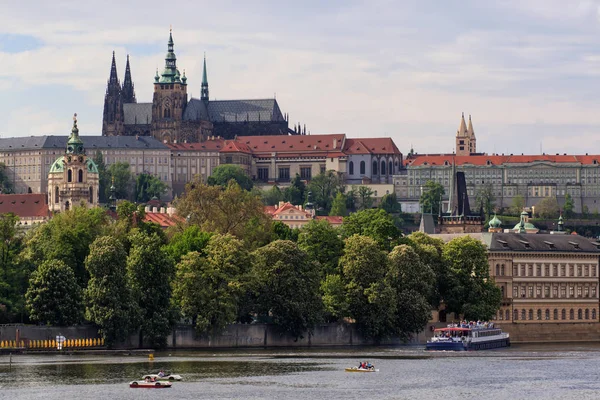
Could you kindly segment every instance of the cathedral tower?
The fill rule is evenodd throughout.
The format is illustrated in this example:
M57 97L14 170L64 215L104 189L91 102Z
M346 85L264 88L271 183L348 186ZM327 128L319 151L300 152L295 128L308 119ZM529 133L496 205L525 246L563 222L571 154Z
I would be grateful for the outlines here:
M209 102L209 91L207 77L206 56L204 56L203 69L203 75L201 87L201 100L205 102Z
M175 142L179 140L179 133L184 111L187 104L187 87L185 71L182 76L177 68L172 35L172 31L170 31L168 46L168 50L165 60L165 66L160 77L157 70L154 85L154 91L152 109L152 135L157 139L166 143L171 142Z
M464 117L464 113L462 113L461 120L456 135L456 149L455 151L457 156L464 156L470 154L469 147L469 139L466 124Z
M105 136L115 136L123 134L123 124L124 120L123 107L123 102L121 96L121 88L117 74L115 55L114 50L113 53L110 74L105 95L103 116L102 135Z
M130 68L129 55L127 55L126 67L124 80L121 92L122 103L137 103L134 89L134 85L132 80Z
M471 115L469 115L469 119L467 131L469 139L469 150L470 154L473 154L477 152L476 149L476 141L475 134L472 123L471 119Z

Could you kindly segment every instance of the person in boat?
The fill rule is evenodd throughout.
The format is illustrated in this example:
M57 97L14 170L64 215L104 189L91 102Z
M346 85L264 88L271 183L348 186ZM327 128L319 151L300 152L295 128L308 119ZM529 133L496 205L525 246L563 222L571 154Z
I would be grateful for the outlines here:
M158 374L158 376L162 378L163 376L164 378L165 374L163 370L160 370Z
M373 365L369 362L367 362L366 367L368 369L374 368L373 367Z

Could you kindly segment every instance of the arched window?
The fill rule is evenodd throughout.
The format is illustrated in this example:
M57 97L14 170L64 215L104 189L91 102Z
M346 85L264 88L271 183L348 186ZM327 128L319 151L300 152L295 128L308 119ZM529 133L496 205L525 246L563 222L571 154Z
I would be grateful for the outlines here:
M551 310L547 309L545 311L545 320L550 320L550 311Z
M516 321L519 319L519 314L518 309L515 309L513 312L513 320Z
M505 274L505 267L503 263L501 266L501 276L504 276Z
M67 180L68 182L72 182L72 170L70 169L68 169L67 174Z
M526 316L526 311L524 308L521 312L521 318L522 320L526 320L527 319Z
M533 320L533 311L531 308L529 311L529 320Z
M94 203L93 188L91 185L89 188L89 203L92 204Z
M543 310L539 309L537 311L537 320L541 320L542 318L542 311Z
M572 309L570 309L569 315L569 319L572 320L574 320L574 310Z
M389 161L388 174L392 175L394 174L394 170L393 163L392 161Z
M502 286L500 287L501 291L501 294L502 298L505 298L505 290L504 286Z
M500 276L500 266L498 263L496 266L496 276Z
M596 315L596 309L592 309L592 313L591 314L592 320L596 320L597 316L596 317L597 313Z
M589 318L589 309L585 309L585 319L588 320Z
M566 310L564 309L562 309L561 314L561 319L564 320L566 319Z
M350 175L354 175L354 166L353 161L350 161L349 166L349 173Z
M169 108L165 108L164 111L164 118L170 118L171 116L170 110Z
M386 163L385 161L381 161L381 175L386 175Z
M70 205L69 201L66 201L65 206L65 210L68 211L70 207Z
M361 175L365 175L366 166L365 161L361 161L360 164L360 173Z
M372 175L378 175L378 165L377 161L373 161L373 166Z
M59 202L59 189L57 185L54 190L54 200L55 204L58 204Z
M510 311L507 309L505 313L506 319L506 320L510 320Z
M554 309L553 315L554 314L553 318L554 320L558 320L558 309Z
M583 317L582 313L582 309L578 309L577 318L579 320L584 319L581 317Z
M78 174L78 182L83 182L83 170L81 169L79 169Z

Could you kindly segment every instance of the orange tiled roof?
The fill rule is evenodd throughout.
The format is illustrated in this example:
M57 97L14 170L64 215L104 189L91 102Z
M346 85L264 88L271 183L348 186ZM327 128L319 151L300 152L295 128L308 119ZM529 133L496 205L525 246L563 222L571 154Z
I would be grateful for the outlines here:
M347 154L401 154L401 153L391 138L347 138L343 151Z
M0 214L9 213L13 213L18 216L23 218L38 217L48 217L49 215L48 205L46 203L47 195L42 193L40 194L0 194Z
M225 153L232 152L240 152L245 153L252 154L252 151L248 145L237 140L233 140L229 141L226 141L224 145L223 149L221 149L221 152Z
M275 212L277 208L276 206L264 206L264 211L265 213L270 215L274 215Z
M156 223L163 228L168 228L168 227L176 225L178 221L181 221L181 218L177 216L164 213L146 212L143 221L146 222L151 222Z
M323 135L300 135L286 136L276 135L254 136L238 137L237 141L246 144L253 153L288 152L304 154L307 151L318 152L327 151L341 151L345 138L345 134L325 134Z
M324 220L328 221L331 225L342 225L343 223L343 217L341 216L316 216L316 219L319 220Z

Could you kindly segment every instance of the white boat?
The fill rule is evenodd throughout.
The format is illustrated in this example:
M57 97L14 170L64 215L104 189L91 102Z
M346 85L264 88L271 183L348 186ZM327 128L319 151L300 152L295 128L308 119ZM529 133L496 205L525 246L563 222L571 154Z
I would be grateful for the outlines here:
M346 367L345 372L358 372L362 373L377 372L380 370L378 369L373 368L375 367L366 368L350 367L352 368L347 368Z
M154 389L169 388L172 386L171 382L165 381L161 381L143 380L141 381L133 381L129 383L130 388L152 388Z
M434 335L426 344L426 350L458 351L491 349L510 346L510 339L509 334L491 324L489 325L469 325L459 326L454 324L444 328L439 328L434 330Z
M173 374L166 374L162 376L161 376L157 374L149 374L144 376L141 378L145 380L147 379L151 379L163 381L181 381L182 379L183 378L179 375Z

